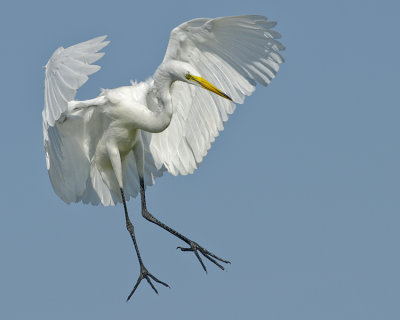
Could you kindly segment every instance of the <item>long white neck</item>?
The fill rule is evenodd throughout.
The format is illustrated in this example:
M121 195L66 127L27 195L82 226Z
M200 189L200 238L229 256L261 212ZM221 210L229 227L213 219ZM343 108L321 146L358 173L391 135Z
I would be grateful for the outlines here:
M184 63L176 61L168 61L168 62L161 64L156 71L153 77L153 83L147 94L147 106L142 106L146 110L141 109L140 114L140 123L136 122L135 124L137 128L154 133L161 132L167 128L172 120L173 108L171 92L171 86L176 81L187 81L184 77L186 68L190 67Z
M157 123L156 128L160 130L156 132L160 132L164 130L169 126L172 116L173 112L173 108L171 92L171 88L172 84L176 81L185 81L184 76L185 72L190 66L185 63L172 60L160 65L156 71L153 78L154 82L152 90L152 93L157 101L156 102L159 108L158 111L153 112Z
M172 117L173 111L172 99L171 94L171 87L174 81L178 80L170 74L168 69L164 68L161 65L157 70L154 76L154 82L152 90L152 94L154 94L154 97L158 106L158 110L153 113L158 120L161 131L165 130L169 125Z

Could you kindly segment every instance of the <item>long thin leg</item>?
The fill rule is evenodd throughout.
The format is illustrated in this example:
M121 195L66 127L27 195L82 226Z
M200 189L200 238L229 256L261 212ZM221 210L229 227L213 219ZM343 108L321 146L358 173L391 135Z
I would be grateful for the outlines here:
M126 225L127 229L130 234L133 241L136 253L139 261L140 267L140 275L134 287L128 297L127 300L128 301L134 293L142 280L146 279L149 284L156 293L158 294L157 290L154 286L151 281L151 279L158 283L159 283L165 286L166 287L170 287L165 283L159 280L154 276L150 273L148 271L145 267L142 260L137 243L134 232L134 227L129 218L124 193L122 188L120 189L125 213Z
M157 219L148 211L146 206L145 191L144 181L142 177L140 177L140 187L142 210L142 216L149 221L159 226L180 239L187 243L191 247L187 248L177 247L183 251L193 251L206 273L207 270L199 254L199 252L205 257L216 265L224 271L224 267L215 260L218 260L225 263L230 263L230 262L221 258L210 252L196 243L163 223Z

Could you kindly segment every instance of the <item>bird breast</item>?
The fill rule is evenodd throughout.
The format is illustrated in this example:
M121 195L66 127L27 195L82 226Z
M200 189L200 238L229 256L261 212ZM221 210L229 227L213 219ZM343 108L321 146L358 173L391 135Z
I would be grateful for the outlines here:
M148 85L144 83L137 84L133 83L132 86L121 87L116 89L104 90L102 94L106 97L109 103L104 109L104 112L110 120L108 127L104 130L103 134L97 145L94 158L96 163L102 167L108 167L111 165L108 152L110 146L115 147L119 150L121 161L131 152L140 139L140 130L135 124L135 118L139 118L140 112L137 107L145 101L145 95Z

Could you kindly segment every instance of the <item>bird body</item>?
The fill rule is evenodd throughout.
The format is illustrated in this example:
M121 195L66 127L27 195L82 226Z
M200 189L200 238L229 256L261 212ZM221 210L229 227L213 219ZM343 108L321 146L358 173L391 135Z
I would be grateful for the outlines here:
M212 19L201 18L186 22L172 31L165 58L152 77L146 81L119 88L104 90L97 98L84 101L74 101L76 90L88 79L88 75L101 68L91 64L103 56L98 51L108 44L103 36L66 48L61 47L55 51L46 66L45 91L45 107L43 113L44 142L50 179L57 194L67 203L81 201L85 203L113 205L121 201L119 187L125 187L127 199L139 193L139 176L143 176L146 185L152 185L166 170L174 175L193 173L197 168L237 103L242 103L245 96L254 92L256 81L266 86L274 76L283 60L279 52L285 48L276 40L280 35L271 28L276 24L261 16L241 16ZM186 79L187 74L197 78L190 80Z
M141 275L130 296L143 278L152 279L164 285L147 271L142 263L131 223L127 213L126 200L141 193L142 215L150 221L160 226L187 243L189 247L181 250L194 252L204 268L198 252L223 269L215 260L226 262L156 219L147 211L145 197L145 186L150 186L166 171L174 175L193 173L198 167L237 103L243 103L245 97L254 91L257 82L265 86L273 79L283 59L279 52L285 47L277 40L281 35L272 29L277 24L260 15L213 18L200 18L186 22L172 30L167 50L163 61L152 77L145 81L118 88L102 90L101 94L93 99L82 101L75 100L76 90L88 80L88 76L101 68L92 64L103 56L98 52L108 44L103 36L66 48L60 47L55 51L45 67L45 104L43 112L43 129L47 168L55 193L66 202L81 202L107 206L123 202L127 226L133 240L141 267Z

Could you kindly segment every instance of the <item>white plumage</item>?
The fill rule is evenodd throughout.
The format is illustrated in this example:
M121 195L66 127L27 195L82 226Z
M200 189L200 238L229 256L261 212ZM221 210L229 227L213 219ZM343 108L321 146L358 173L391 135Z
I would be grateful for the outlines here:
M152 77L146 81L119 88L103 90L98 97L84 101L75 101L76 90L88 80L88 76L101 68L92 64L104 54L98 52L108 44L103 36L66 48L59 47L53 54L46 66L45 79L45 103L43 113L43 130L47 167L54 190L66 203L79 202L108 205L123 202L127 228L133 241L140 266L140 275L129 296L128 301L144 278L158 294L151 280L168 287L167 283L160 281L146 269L140 254L133 227L128 215L126 199L141 194L142 217L161 227L186 243L188 247L179 249L194 253L206 272L206 268L199 253L223 270L221 263L229 263L157 219L147 209L145 191L145 186L154 184L155 179L167 171L174 175L193 173L197 168L238 103L243 103L245 97L253 92L257 82L266 86L276 74L283 59L278 51L285 49L276 39L281 35L270 29L276 25L262 16L253 15L211 19L200 18L183 23L172 31L165 58Z
M95 99L83 101L74 101L76 90L88 80L88 76L101 68L92 64L103 56L98 52L108 44L103 36L66 48L61 47L56 50L46 65L45 80L45 101L43 113L43 128L47 167L54 190L67 203L80 201L94 204L113 205L121 201L120 187L124 189L125 195L135 197L139 190L139 175L143 175L145 185L151 185L165 170L174 175L192 173L196 170L235 107L235 103L243 103L245 97L254 91L257 82L266 86L276 74L283 59L279 52L285 48L276 40L280 37L279 33L271 29L276 25L262 16L251 15L210 19L202 18L186 22L172 30L165 58L151 79L141 83L133 83L129 86L104 91ZM220 90L221 95L215 91L211 92L197 81L189 80L185 77L187 73L207 80Z

